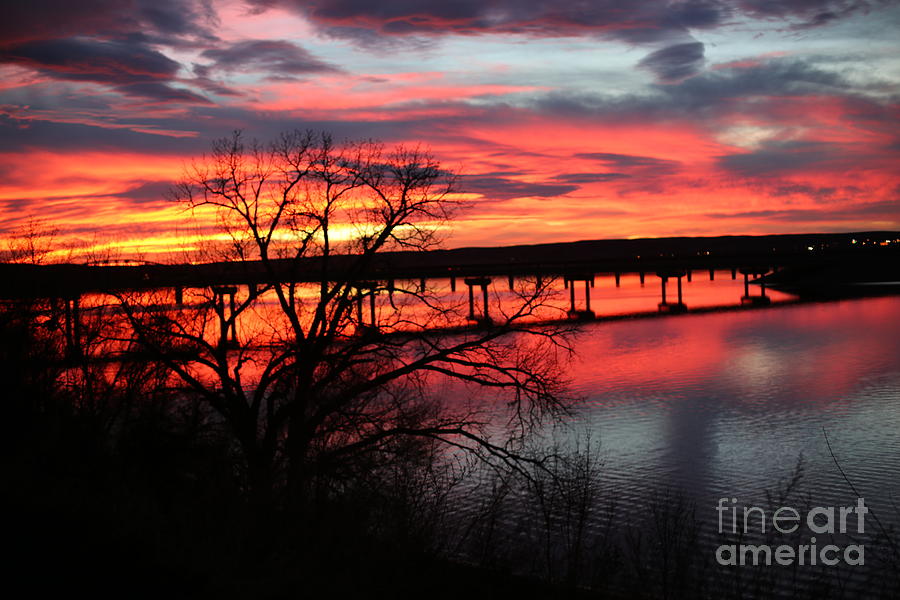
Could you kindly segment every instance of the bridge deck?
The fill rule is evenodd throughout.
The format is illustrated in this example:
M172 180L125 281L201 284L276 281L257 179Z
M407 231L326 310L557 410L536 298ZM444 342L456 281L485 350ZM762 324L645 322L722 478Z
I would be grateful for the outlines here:
M763 272L772 267L805 267L840 261L857 261L874 269L881 265L895 265L900 254L900 232L861 232L844 234L812 234L608 240L484 248L466 248L420 252L382 252L357 279L361 281L380 281L445 277L534 276L580 276L586 273L665 273L713 269L738 269ZM182 287L199 287L262 284L270 280L260 261L199 264L110 266L65 264L45 265L0 264L0 298L76 297L85 293ZM297 262L273 261L274 270L281 281L313 282L322 279L323 261L312 256ZM355 261L353 256L333 256L328 263L329 278L334 280L344 278Z

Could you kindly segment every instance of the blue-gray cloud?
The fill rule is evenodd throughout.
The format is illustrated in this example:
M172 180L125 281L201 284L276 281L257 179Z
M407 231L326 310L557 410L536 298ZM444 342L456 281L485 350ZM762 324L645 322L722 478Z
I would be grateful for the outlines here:
M689 0L674 2L655 0L623 6L620 0L597 0L569 3L546 0L459 0L440 2L428 0L408 0L384 2L373 2L369 0L249 0L260 10L280 6L299 12L330 34L358 40L368 45L374 41L370 32L383 36L413 36L450 34L513 33L540 35L580 35L602 32L637 43L670 39L691 29L715 27L726 19L731 9L727 3L710 0Z
M467 193L478 193L490 200L504 200L522 197L553 197L563 195L577 190L579 186L566 183L554 183L550 182L534 183L519 181L505 176L487 173L479 175L462 175L459 180L459 191Z
M661 82L670 83L679 82L696 74L702 69L704 62L704 44L700 42L686 42L665 47L650 54L639 62L639 67L651 71Z
M658 42L692 30L714 28L741 16L785 21L789 27L816 27L853 14L896 3L892 0L688 0L674 2L667 0L645 0L625 5L619 0L589 0L568 3L551 0L458 0L439 2L428 0L397 0L378 2L370 0L248 0L258 11L279 6L298 12L330 34L357 39L366 44L373 43L372 32L382 36L408 36L493 33L520 33L538 35L581 35L587 33L604 33L636 43Z
M90 36L105 39L151 39L157 42L172 44L214 39L215 14L208 0L30 0L5 3L3 18L0 22L0 45L15 44L29 41L55 39L76 36Z
M552 180L564 183L577 184L605 183L625 179L632 176L624 173L608 172L599 172L595 173L587 172L580 172L578 173L567 173L555 176Z
M599 152L575 153L575 158L598 161L614 168L619 171L632 172L638 170L659 173L672 173L679 169L681 165L677 161L646 156Z
M841 18L857 13L865 13L877 8L896 4L896 0L742 0L738 0L734 3L740 11L752 17L782 20L786 19L792 21L791 26L795 28L810 28L824 25Z
M761 177L782 175L786 173L808 170L823 170L834 160L853 154L839 144L816 141L775 141L764 144L761 148L745 153L725 155L718 158L718 164L726 170L742 176Z
M173 78L179 69L179 64L157 51L135 42L98 40L80 37L25 42L0 49L0 60L26 66L63 79L84 80L115 83L167 79Z
M703 217L722 220L742 219L763 220L778 222L811 222L815 223L840 221L871 220L900 222L900 204L888 201L866 202L852 201L856 195L852 192L845 197L852 203L831 206L825 205L810 209L778 209L747 211L705 213ZM816 200L819 190L810 190L809 196ZM825 191L830 203L834 191Z
M291 42L283 40L249 40L237 42L223 48L210 48L203 51L202 55L205 59L212 60L212 64L195 66L195 71L204 75L211 70L260 72L260 71L285 75L294 75L338 71L338 68L316 57L306 50Z
M140 42L95 39L80 37L30 41L0 48L0 61L20 65L57 79L94 82L108 84L121 93L130 96L150 98L160 101L208 102L204 98L188 90L170 87L169 83L176 78L180 65L160 52L150 48Z

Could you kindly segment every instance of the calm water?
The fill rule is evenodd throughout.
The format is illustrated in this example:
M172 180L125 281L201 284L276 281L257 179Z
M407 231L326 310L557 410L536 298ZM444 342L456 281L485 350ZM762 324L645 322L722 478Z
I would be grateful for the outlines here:
M719 544L734 543L718 532L717 499L736 497L740 506L793 506L803 515L812 506L855 506L858 498L840 474L826 444L825 432L844 472L872 510L887 527L900 525L900 296L834 302L794 304L760 310L717 312L685 316L584 323L577 341L578 357L570 372L582 400L571 420L553 436L581 440L586 432L599 444L601 502L616 501L615 520L626 527L646 527L649 505L669 490L696 504L696 516L703 524L697 549L714 563ZM866 535L855 537L869 548L867 567L845 571L845 597L864 597L881 575L872 573L872 535L879 531L871 515L866 517ZM791 478L802 456L803 474L795 494L784 504L767 504L766 494ZM774 593L789 597L797 587L811 586L817 571L800 568L799 579L779 584ZM514 504L503 520L511 532L536 516L533 509ZM732 298L735 282L727 281L714 299ZM804 527L793 545L808 543L811 534ZM462 501L475 510L479 492ZM602 517L604 506L595 506L595 520ZM840 537L841 547L853 542ZM819 544L831 543L821 535Z
M605 478L624 495L642 496L661 486L686 489L715 516L711 503L722 495L761 501L765 489L773 489L781 478L790 476L801 454L806 462L804 484L817 504L839 504L853 495L836 469L825 440L824 429L845 472L864 497L885 511L900 493L900 297L787 306L760 311L737 312L585 325L579 341L579 359L572 375L585 399L574 424L591 430L603 448Z

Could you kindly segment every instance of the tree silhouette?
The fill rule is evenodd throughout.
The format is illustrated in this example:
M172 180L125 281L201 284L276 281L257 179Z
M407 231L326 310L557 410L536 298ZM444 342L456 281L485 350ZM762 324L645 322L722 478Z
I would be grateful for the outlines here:
M434 332L465 322L464 302L430 286L372 278L387 253L399 250L420 252L435 248L455 206L455 177L419 148L388 149L372 141L335 144L330 136L303 132L285 133L270 145L245 142L240 132L214 143L212 153L192 163L172 197L196 213L214 214L220 239L215 258L247 267L248 287L193 290L187 296L185 309L172 311L148 310L162 301L142 293L120 295L132 345L170 369L170 383L209 407L233 435L249 492L258 503L307 499L408 452L463 451L493 464L515 468L534 460L521 451L524 435L543 417L557 415L568 406L561 361L569 351L566 326L537 325L533 316L546 305L551 280L522 280L499 307L491 325ZM507 421L501 432L491 430L499 414Z
M30 215L23 225L16 229L6 241L6 252L3 258L4 262L36 264L43 264L54 250L54 242L59 232L57 228L45 220Z

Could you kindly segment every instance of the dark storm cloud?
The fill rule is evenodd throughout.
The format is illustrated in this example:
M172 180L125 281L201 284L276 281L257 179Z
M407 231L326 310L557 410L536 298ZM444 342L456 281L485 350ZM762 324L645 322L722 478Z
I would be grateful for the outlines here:
M107 83L122 83L151 80L165 80L173 78L179 69L179 64L157 51L150 49L139 43L120 41L105 41L86 38L75 37L71 38L27 42L0 49L0 60L28 67L62 79L85 80Z
M750 16L758 18L781 19L792 19L796 21L793 27L800 28L817 27L854 13L864 13L879 7L897 4L896 0L741 0L737 0L736 4L740 11Z
M824 70L812 63L801 60L783 59L774 59L752 67L718 71L691 78L676 86L667 86L663 91L669 98L682 104L687 107L700 106L720 100L761 96L779 96L812 94L825 92L829 94L858 91L861 87L851 83L837 72Z
M32 69L49 78L92 82L107 85L125 95L167 102L207 102L202 97L188 90L173 88L168 85L177 75L181 65L156 48L191 47L207 45L217 40L213 28L215 17L211 4L206 0L59 0L36 0L9 4L0 23L0 63L13 64Z
M669 46L651 53L640 61L638 66L653 72L660 81L668 83L681 81L698 73L704 64L704 44L699 42L687 42Z
M785 20L791 27L815 27L848 15L895 3L891 0L689 0L682 1L652 0L624 4L619 0L588 0L581 2L559 2L555 0L447 0L440 2L429 0L396 0L381 2L366 0L249 0L259 11L279 5L304 15L330 34L355 39L365 44L373 43L372 32L388 37L424 35L496 33L520 33L540 35L581 35L587 32L606 33L638 44L671 39L692 29L714 28L739 16Z
M266 71L277 77L337 70L300 47L283 40L255 40L226 45L216 36L217 16L210 0L36 0L11 3L0 26L0 61L31 67L50 77L128 87L119 89L125 94L176 102L205 102L197 93L168 86L180 66L166 55L171 47L199 48L209 64L194 65L196 77L188 85L222 96L238 94L211 76L216 71ZM534 35L605 35L639 44L667 45L645 57L640 64L668 84L697 74L703 63L703 45L689 38L690 30L715 28L740 14L814 22L824 14L844 15L880 3L849 0L771 2L759 0L689 0L678 2L655 0L624 6L619 0L597 0L574 3L551 2L547 0L449 0L441 3L428 0L399 0L380 2L353 0L247 0L260 11L277 5L300 12L325 32L367 44L424 43L443 34L518 33Z
M214 14L207 0L29 0L5 3L3 18L0 22L0 44L14 44L30 41L71 37L76 35L100 37L106 39L122 39L129 36L150 37L160 40L165 39L172 43L179 37L212 38L211 26L214 21Z
M719 24L728 16L729 8L725 3L703 0L689 0L671 3L660 0L623 5L620 0L600 0L572 3L544 0L450 0L439 2L428 0L399 0L388 2L373 2L366 0L250 0L261 10L274 6L281 6L299 12L331 34L355 39L370 44L372 40L368 33L373 31L386 36L497 33L520 33L540 35L578 35L594 32L608 32L615 36L635 42L659 41L692 28L710 28Z
M210 65L200 66L201 72L205 73L211 69L229 71L264 71L281 74L291 75L335 71L339 69L314 56L306 50L290 42L281 40L250 40L238 42L224 48L213 48L202 51L202 56L214 62Z
M878 100L861 95L865 88L850 82L839 73L824 70L811 63L789 59L773 59L754 66L732 69L709 70L678 83L655 85L650 93L616 96L555 91L531 94L521 104L542 113L567 118L588 118L612 122L627 121L658 122L700 118L710 126L717 125L717 119L746 111L761 120L784 120L785 102L813 96L832 101L844 101L852 104L854 110L849 116L867 121L867 127L879 122L889 125L892 111L885 111Z
M147 98L165 102L208 102L204 98L190 91L170 87L167 83L176 78L180 65L159 52L138 42L124 41L111 41L74 37L72 38L26 42L0 49L0 61L30 68L56 79L93 82L110 85L117 91L128 96Z

